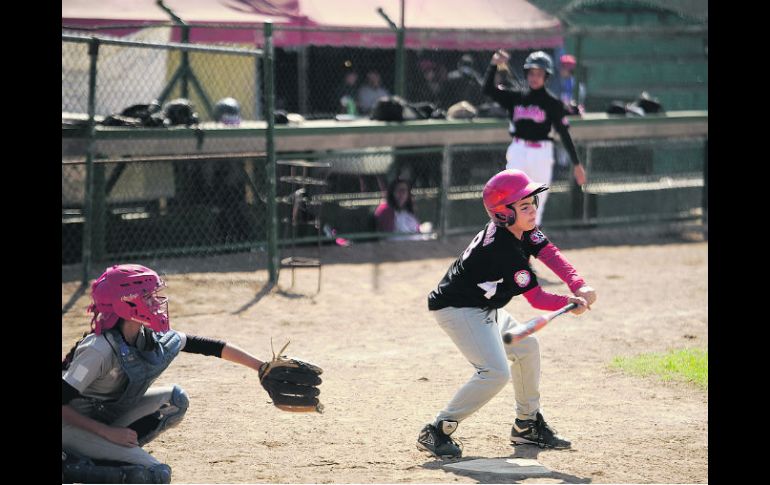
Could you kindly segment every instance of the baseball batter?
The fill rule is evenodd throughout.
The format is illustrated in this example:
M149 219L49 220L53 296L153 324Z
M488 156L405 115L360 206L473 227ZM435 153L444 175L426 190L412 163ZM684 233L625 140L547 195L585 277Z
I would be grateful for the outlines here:
M267 364L231 343L170 330L166 296L161 295L166 284L155 271L141 265L125 264L108 268L92 285L92 302L88 311L94 313L90 332L72 348L62 361L62 483L170 483L172 469L141 448L161 433L181 422L188 407L188 395L178 385L150 387L181 351L217 357L257 370L262 378ZM304 389L315 395L319 389Z
M437 321L475 370L473 376L456 393L446 406L419 432L417 447L441 458L456 458L462 455L462 449L450 436L462 421L478 410L500 391L510 379L514 385L516 418L511 429L511 441L515 444L534 444L544 447L559 449L569 448L572 444L547 424L541 411L539 388L540 370L540 356L538 340L533 334L509 346L504 345L502 335L518 323L503 307L515 296L522 294L535 309L556 310L571 302L579 305L572 313L580 315L596 300L596 293L538 228L536 224L536 212L539 197L549 187L532 181L524 172L510 168L497 174L488 181L483 190L483 204L491 220L473 239L428 297L428 307ZM541 288L529 262L531 256L536 257L565 282L574 295L564 296L548 293Z
M505 69L510 56L505 51L497 51L493 55L484 79L483 92L499 104L509 112L511 142L506 153L506 169L516 168L523 171L533 180L548 185L552 180L554 160L554 147L549 135L552 127L557 131L574 167L574 175L579 186L586 183L586 172L580 163L575 147L568 130L569 125L563 103L552 93L545 88L546 79L553 74L553 63L549 55L541 51L532 52L526 59L523 68L527 78L528 89L521 90L507 89L494 85L494 81L496 69ZM548 193L541 193L535 224L540 225Z

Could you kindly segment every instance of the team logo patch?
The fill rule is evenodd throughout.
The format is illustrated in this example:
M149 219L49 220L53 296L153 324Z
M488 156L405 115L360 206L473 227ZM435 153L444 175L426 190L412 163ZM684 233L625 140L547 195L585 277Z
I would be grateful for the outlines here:
M530 274L527 270L521 270L516 272L514 276L514 280L519 287L523 288L529 285L531 279Z
M545 237L543 233L539 230L533 232L530 236L530 240L531 240L533 244L538 244L542 243L545 239Z

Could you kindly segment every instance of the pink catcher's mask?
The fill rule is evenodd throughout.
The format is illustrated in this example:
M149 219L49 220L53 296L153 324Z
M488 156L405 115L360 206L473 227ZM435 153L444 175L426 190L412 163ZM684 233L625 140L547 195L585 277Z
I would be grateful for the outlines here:
M88 307L88 312L93 312L92 327L95 334L100 335L103 331L114 327L120 318L139 322L157 332L162 333L167 332L170 328L168 312L168 299L158 293L166 287L165 283L156 272L144 266L133 264L124 264L110 267L92 284L92 304Z

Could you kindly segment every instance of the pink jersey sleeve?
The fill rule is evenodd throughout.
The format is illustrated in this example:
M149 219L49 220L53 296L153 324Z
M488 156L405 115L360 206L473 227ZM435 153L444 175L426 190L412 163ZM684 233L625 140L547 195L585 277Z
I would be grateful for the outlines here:
M569 303L568 297L549 293L544 291L539 285L522 294L533 308L545 310L558 310Z
M584 279L579 276L574 268L563 256L555 245L549 243L541 249L536 257L541 261L563 281L567 284L569 288L573 293L586 284Z

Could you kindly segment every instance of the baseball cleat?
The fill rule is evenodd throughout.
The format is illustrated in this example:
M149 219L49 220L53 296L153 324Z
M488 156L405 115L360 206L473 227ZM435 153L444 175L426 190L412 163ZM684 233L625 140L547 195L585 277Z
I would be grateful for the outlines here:
M426 424L418 436L417 445L418 449L429 452L434 456L441 459L448 458L460 458L462 455L462 449L450 436L431 424ZM456 423L450 422L446 422L454 424L454 428L456 428ZM444 421L440 424L446 423Z
M571 442L558 435L556 430L550 427L545 421L541 413L538 412L535 420L521 420L517 418L514 423L511 430L511 441L514 445L521 444L535 444L542 448L567 449L571 448Z

